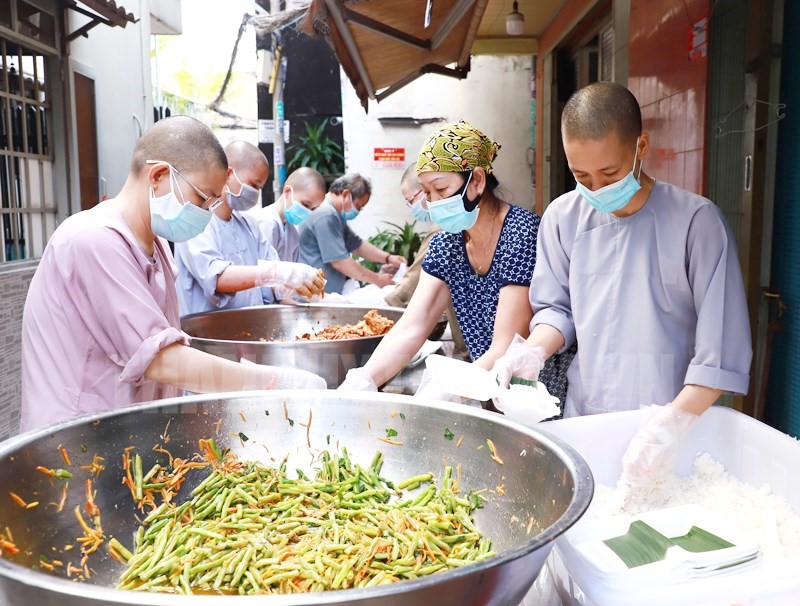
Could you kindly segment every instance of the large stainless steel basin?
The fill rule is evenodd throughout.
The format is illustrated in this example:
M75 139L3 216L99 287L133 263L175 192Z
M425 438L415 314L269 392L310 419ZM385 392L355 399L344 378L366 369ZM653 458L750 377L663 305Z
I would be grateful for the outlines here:
M587 464L574 450L556 438L481 409L384 394L353 394L324 391L289 392L254 392L178 398L86 418L28 434L0 445L0 527L7 526L24 553L0 558L0 603L9 606L103 606L115 604L174 606L234 605L287 606L355 603L364 606L435 605L439 606L518 605L538 574L555 538L575 523L586 510L593 494L593 480ZM132 445L144 456L144 468L149 468L161 454L150 449L160 443L169 420L169 449L174 456L188 457L197 451L197 439L215 436L221 445L228 445L243 459L271 463L289 453L289 468L309 468L313 451L346 447L352 460L368 463L378 449L385 454L384 477L398 479L431 471L440 478L444 464L461 465L461 490L488 488L489 503L475 514L477 527L492 540L498 555L481 562L428 577L369 588L283 596L185 596L123 591L112 589L124 566L108 556L104 546L89 558L90 580L80 583L65 579L63 573L34 570L41 556L77 563L81 554L62 551L81 534L73 509L84 504L85 465L97 454L105 458L106 468L95 483L105 536L114 536L130 547L137 523L130 493L121 483L121 452ZM57 446L67 447L73 474L65 507L60 514L46 503L58 501L62 484L34 470L37 465L52 468L65 467ZM207 472L192 471L178 497L179 503ZM404 445L392 446L377 440L391 426ZM23 510L7 495L9 490L40 506ZM491 460L485 440L494 440L504 465ZM308 433L300 424L308 419L310 410L314 415ZM233 436L242 431L250 438L246 443ZM451 429L456 439L446 440L445 429ZM295 424L288 424L284 407Z
M332 341L294 341L294 337L310 332L315 332L334 324L356 324L370 309L376 309L385 317L397 321L403 314L403 308L383 307L332 306L312 304L263 306L194 314L182 318L182 329L192 337L192 346L218 356L237 361L243 358L261 364L285 366L303 369L316 373L325 379L329 388L338 387L344 380L348 370L365 364L383 336L355 338Z

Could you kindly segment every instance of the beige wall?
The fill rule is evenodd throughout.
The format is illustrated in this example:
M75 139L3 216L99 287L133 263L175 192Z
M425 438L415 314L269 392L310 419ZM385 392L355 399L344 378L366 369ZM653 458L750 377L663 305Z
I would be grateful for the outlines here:
M502 145L495 164L495 172L502 186L506 187L508 200L530 209L533 205L531 173L528 163L528 149L531 144L531 56L477 56L472 58L472 68L467 78L462 80L431 74L423 76L378 104L370 101L370 111L366 115L348 79L343 75L343 112L347 170L361 172L373 180L373 197L368 207L351 225L363 237L374 235L384 221L402 224L413 220L399 193L399 183L403 169L378 169L373 167L373 148L378 147L403 147L407 164L414 161L425 136L443 122L430 123L419 126L385 126L379 121L380 117L442 118L446 122L466 119Z
M98 25L90 30L88 38L79 37L70 44L70 80L75 70L95 80L100 182L100 193L113 196L120 190L126 178L133 149L143 129L153 123L152 90L150 67L150 33L149 2L156 0L127 0L124 6L139 19L136 23L128 23L125 28ZM74 30L85 22L86 18L73 11L67 11L70 31ZM73 167L73 200L79 200L78 190L77 167L76 163ZM77 158L74 129L71 134L71 158ZM71 121L74 126L74 96L70 102ZM72 212L80 210L78 205Z

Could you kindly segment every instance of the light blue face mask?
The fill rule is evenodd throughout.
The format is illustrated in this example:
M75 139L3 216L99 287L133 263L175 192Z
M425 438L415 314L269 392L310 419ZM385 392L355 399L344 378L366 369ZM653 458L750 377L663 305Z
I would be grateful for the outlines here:
M293 189L290 188L291 203L287 208L285 205L283 213L287 222L295 226L299 226L312 215L312 211L301 204L296 203L293 197Z
M343 219L347 221L355 219L358 215L360 211L355 205L351 195L351 203L350 201L351 208L347 211L340 211L340 215L341 215Z
M431 220L444 230L450 233L459 233L474 226L478 217L479 209L476 205L471 211L466 210L466 192L471 179L471 172L463 187L455 194L447 198L434 202L429 202L429 211Z
M626 206L641 188L640 179L643 162L641 160L637 178L633 173L635 168L639 139L637 138L634 162L631 171L621 180L603 187L595 191L591 191L579 182L576 183L576 189L591 206L602 213L612 213L620 210Z
M203 209L189 202L181 203L175 193L177 187L172 169L170 166L170 193L157 197L151 187L150 194L150 208L151 228L154 234L173 242L183 242L191 239L203 232L211 219L213 212Z
M424 207L423 205L425 198L424 192L421 191L415 196L413 204L408 205L413 218L417 221L427 223L432 221L429 210Z

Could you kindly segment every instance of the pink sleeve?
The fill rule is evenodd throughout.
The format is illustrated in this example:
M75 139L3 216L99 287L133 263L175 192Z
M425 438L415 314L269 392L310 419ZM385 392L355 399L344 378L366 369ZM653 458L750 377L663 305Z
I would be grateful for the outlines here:
M63 244L63 250L56 251L57 263L65 279L66 297L71 298L96 346L111 360L123 369L119 380L135 384L140 383L146 369L160 350L176 342L189 344L190 338L179 330L177 303L173 274L168 265L150 261L143 252L114 229L108 228L93 232L92 237L71 239ZM167 316L175 318L171 323Z

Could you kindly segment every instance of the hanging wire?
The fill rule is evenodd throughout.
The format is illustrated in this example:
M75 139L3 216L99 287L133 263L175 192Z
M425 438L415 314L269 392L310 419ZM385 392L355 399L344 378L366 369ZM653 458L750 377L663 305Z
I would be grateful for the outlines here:
M739 133L750 133L759 131L772 125L782 120L786 117L785 111L786 107L786 103L775 103L757 99L753 102L742 101L721 118L714 126L715 135L715 139L719 139L730 134ZM766 123L762 125L749 130L739 129L723 130L724 125L729 117L742 108L748 110L759 103L774 108L774 117Z

